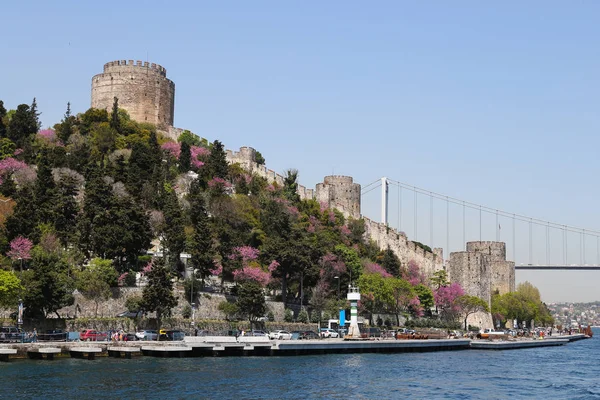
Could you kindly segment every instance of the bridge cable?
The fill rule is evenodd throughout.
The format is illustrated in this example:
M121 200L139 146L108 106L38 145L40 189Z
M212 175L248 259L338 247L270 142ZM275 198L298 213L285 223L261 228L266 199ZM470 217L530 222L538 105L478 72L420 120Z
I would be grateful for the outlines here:
M447 200L455 204L462 204L467 207L474 209L480 209L488 213L495 213L496 209L462 200L413 186L391 179L387 180L392 184L399 185L422 194L431 195L438 199ZM579 233L583 231L583 228L561 224L519 214L515 214L497 209L500 216L514 217L516 220L535 223L537 225L546 225L549 223L551 227L560 228L564 227L566 229L570 232L575 232ZM600 236L600 231L585 229L587 236Z
M430 245L433 250L434 246L434 232L433 234L434 226L433 220L434 206L434 202L433 204L434 199L432 195L430 193Z
M366 191L361 193L361 196L365 195L378 188L381 186L381 182L378 186L375 186L370 189Z

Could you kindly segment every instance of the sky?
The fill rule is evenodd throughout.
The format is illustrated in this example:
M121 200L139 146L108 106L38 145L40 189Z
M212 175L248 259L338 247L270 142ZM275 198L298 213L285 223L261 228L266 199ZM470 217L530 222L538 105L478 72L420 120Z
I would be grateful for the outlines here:
M103 64L118 59L146 60L162 65L176 85L175 125L212 140L221 140L228 149L251 146L263 153L268 167L281 173L290 168L299 169L301 183L311 188L329 174L348 175L364 186L384 176L437 193L512 213L591 230L600 230L598 171L600 64L599 2L509 1L499 4L471 1L440 2L376 1L251 1L194 2L174 1L87 2L30 0L3 4L0 34L4 39L0 60L0 98L9 110L36 97L44 127L60 121L69 101L74 112L84 112L90 105L91 76L102 72ZM445 203L435 201L433 244L428 219L429 199L421 194L417 214L422 224L415 233L409 208L413 196L407 192L400 209L397 195L390 194L390 225L406 232L409 238L455 251L462 249L462 211L453 206L450 216L450 240L446 240ZM600 272L517 272L517 282L527 280L537 286L546 302L600 300ZM551 232L548 241L538 228L532 244L533 261L563 259L561 232ZM501 221L500 239L507 240L509 259L514 241L516 263L529 263L528 224L517 226L515 240L506 233L511 221ZM380 197L377 189L363 196L362 214L379 220ZM466 240L479 240L479 213L466 213ZM583 262L577 234L568 238L568 263ZM586 239L586 263L599 263L596 236ZM484 240L496 239L494 217L486 217Z

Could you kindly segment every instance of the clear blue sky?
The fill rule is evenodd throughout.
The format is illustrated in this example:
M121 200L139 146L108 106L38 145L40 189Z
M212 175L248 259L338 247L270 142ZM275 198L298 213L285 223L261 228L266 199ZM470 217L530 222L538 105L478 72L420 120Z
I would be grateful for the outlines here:
M494 6L473 1L422 5L414 2L303 1L203 2L90 2L72 1L50 2L36 1L3 3L0 33L4 40L0 60L0 97L10 109L36 96L45 127L59 121L69 100L75 113L89 108L91 76L101 72L104 62L120 59L148 60L163 65L176 85L175 125L192 131L211 140L220 139L229 149L249 145L261 151L271 169L282 172L288 168L299 168L301 183L311 187L331 173L350 175L363 185L385 176L454 197L521 214L590 229L600 229L598 173L600 63L599 34L600 2L513 1ZM528 279L541 289L544 300L599 300L600 273L529 273L517 272L517 280ZM364 198L363 213L375 219L379 215L377 194L371 193ZM529 246L519 240L517 259L527 263ZM452 225L453 242L459 247L463 228ZM588 246L589 262L596 261L595 237ZM428 223L419 230L419 241L429 242ZM535 259L545 258L545 249L536 245ZM445 243L445 236L436 236L436 247ZM574 247L572 258L580 254Z

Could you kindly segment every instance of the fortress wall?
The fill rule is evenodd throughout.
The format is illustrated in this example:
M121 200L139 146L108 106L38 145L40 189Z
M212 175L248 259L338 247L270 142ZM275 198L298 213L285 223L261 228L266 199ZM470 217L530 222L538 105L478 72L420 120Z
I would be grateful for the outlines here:
M418 246L413 242L409 240L403 232L399 232L382 224L363 217L365 224L365 235L367 239L371 239L383 250L389 247L400 260L404 267L413 259L419 266L421 271L430 279L434 272L443 269L443 250L435 248L433 252L425 251L422 247Z

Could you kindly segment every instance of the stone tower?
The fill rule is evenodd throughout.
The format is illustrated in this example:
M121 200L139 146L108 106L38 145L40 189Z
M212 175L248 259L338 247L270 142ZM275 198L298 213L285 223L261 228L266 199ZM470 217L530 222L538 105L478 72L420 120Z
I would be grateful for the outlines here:
M459 283L468 295L476 296L486 301L491 307L491 296L496 291L501 295L515 290L515 273L514 262L506 261L506 246L504 242L477 241L475 242L468 242L466 251L451 253L447 268L448 277L450 281ZM468 323L483 328L493 328L491 313L476 313L468 317Z
M103 73L93 76L92 81L91 107L111 111L113 105L114 97L118 98L119 107L125 109L134 121L152 123L163 129L173 125L174 117L174 102L175 84L166 77L166 69L159 65L147 62L128 60L114 61L105 64Z
M323 183L316 184L316 200L327 205L332 208L337 208L345 214L357 219L360 218L361 208L361 186L353 182L353 178L348 176L326 176Z

